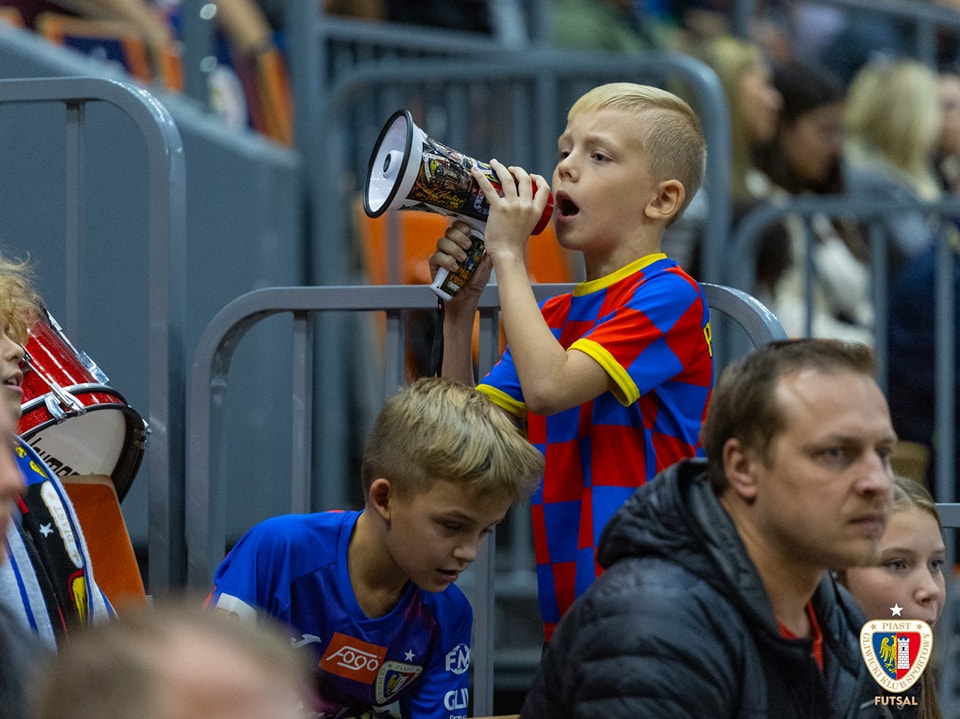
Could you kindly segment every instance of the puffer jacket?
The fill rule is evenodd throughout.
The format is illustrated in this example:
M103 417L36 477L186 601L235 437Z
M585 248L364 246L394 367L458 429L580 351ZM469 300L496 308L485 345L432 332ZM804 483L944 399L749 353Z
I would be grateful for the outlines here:
M703 460L688 460L673 466L639 489L613 517L602 533L597 560L607 569L566 614L544 656L522 710L523 719L545 718L622 719L726 719L852 719L877 715L872 699L877 690L860 655L857 636L864 619L848 593L826 576L811 599L823 636L824 672L813 661L809 639L783 639L762 583L733 525L707 480Z

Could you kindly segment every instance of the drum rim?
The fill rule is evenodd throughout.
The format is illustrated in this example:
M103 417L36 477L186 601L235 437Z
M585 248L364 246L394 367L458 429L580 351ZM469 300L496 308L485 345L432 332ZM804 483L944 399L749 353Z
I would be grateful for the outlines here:
M86 384L62 388L69 392L80 388L92 388L97 391L112 394L120 398L123 403L96 403L86 407L84 412L72 411L66 413L64 417L59 419L51 417L17 435L28 443L30 439L43 430L65 423L67 419L81 416L88 412L100 411L108 409L119 410L125 415L127 430L126 440L121 450L115 467L110 477L120 501L125 497L135 478L143 457L150 430L147 422L137 410L127 404L120 393L102 384ZM21 418L30 411L42 407L44 399L50 392L22 405Z
M99 383L83 383L66 386L60 386L60 389L71 394L80 393L101 393L115 395L126 406L136 412L129 404L120 392L110 386ZM48 391L42 394L37 395L21 405L21 415L33 410L35 407L44 405L47 397L54 393L52 391ZM87 408L90 409L95 406L101 405L105 403L98 403ZM69 410L66 414L70 415L76 413Z

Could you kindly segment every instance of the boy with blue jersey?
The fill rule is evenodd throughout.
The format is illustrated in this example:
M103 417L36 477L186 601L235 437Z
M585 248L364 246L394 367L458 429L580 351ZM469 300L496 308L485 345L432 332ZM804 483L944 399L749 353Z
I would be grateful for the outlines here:
M468 600L453 583L477 555L481 542L514 503L529 496L539 479L544 460L502 412L479 391L443 378L422 378L389 399L378 416L367 440L361 472L365 499L364 511L337 511L275 517L254 526L229 553L216 572L210 605L253 622L259 613L275 617L289 627L293 643L313 652L316 671L315 711L322 717L387 717L407 719L452 719L466 716L472 613Z
M629 83L613 83L593 88L573 104L558 143L558 162L553 174L554 222L559 243L565 249L582 253L586 279L571 292L537 304L525 265L525 245L547 202L549 185L543 177L492 160L490 164L501 178L512 175L517 183L504 182L502 198L482 173L472 172L491 207L484 235L486 257L469 283L445 306L443 374L473 385L472 330L480 293L495 268L508 349L478 387L526 426L529 440L543 452L546 462L542 485L531 500L540 607L547 642L562 614L594 580L600 569L594 557L600 533L607 521L637 487L680 459L701 454L699 431L714 380L708 307L699 284L660 250L663 231L682 214L701 184L707 149L699 120L685 101L659 88ZM431 269L455 269L471 242L466 223L453 222L430 259Z

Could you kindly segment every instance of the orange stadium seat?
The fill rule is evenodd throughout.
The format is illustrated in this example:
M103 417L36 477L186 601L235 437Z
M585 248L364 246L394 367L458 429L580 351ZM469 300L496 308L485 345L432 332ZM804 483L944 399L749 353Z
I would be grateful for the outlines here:
M89 551L97 583L118 611L127 606L143 604L146 600L145 589L133 547L112 480L105 475L73 475L60 478L77 513Z
M251 125L262 134L288 147L293 145L293 115L291 94L285 61L278 49L271 47L255 53L234 57L234 67L242 85L250 116Z
M375 219L367 217L359 200L355 208L356 223L359 230L367 273L371 284L413 284L430 282L428 257L433 252L437 239L442 236L452 218L435 213L411 211L388 212ZM558 243L552 223L540 235L532 236L528 243L527 265L532 281L540 283L563 283L576 281L569 255ZM390 268L388 264L390 255L387 245L388 225L392 220L397 222L401 247L398 256L403 264L398 268Z
M154 74L151 68L147 46L135 29L126 23L109 20L79 18L51 12L42 12L36 18L36 28L38 33L51 42L75 49L89 55L101 55L105 58L119 63L134 78L147 84L153 81Z
M430 212L408 211L389 211L377 218L368 218L359 199L354 206L354 221L362 251L365 271L369 284L429 284L431 280L428 259L434 249L437 239L442 236L451 221L450 217ZM527 267L532 281L543 283L572 283L575 279L568 253L558 245L552 223L539 235L531 237L528 243ZM397 222L397 230L400 246L396 255L400 262L398 267L390 267L392 253L388 245L389 226L390 222ZM408 349L407 370L414 375L423 371L426 358L418 357L415 351ZM474 360L478 359L479 325L479 320L474 325ZM506 340L501 333L501 352Z

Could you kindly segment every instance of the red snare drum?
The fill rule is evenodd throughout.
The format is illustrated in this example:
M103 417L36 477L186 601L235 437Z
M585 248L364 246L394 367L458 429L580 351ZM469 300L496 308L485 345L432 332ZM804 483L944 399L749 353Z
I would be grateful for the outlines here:
M108 378L86 354L75 349L51 315L45 311L42 318L32 327L26 347L27 352L23 382L22 415L19 425L21 435L59 476L97 474L111 476L119 498L123 499L133 480L140 464L149 429L144 420L117 391L107 386Z

